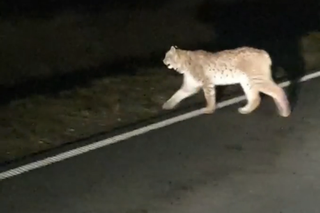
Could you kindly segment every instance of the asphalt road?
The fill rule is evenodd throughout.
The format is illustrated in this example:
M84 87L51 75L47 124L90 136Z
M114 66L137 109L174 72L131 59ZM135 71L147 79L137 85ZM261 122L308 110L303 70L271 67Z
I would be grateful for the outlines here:
M320 213L320 109L320 80L316 79L302 84L302 89L299 102L291 117L282 118L276 114L274 103L268 99L263 100L261 107L252 115L241 115L236 112L237 105L218 110L214 115L205 115L166 127L68 160L8 179L0 181L0 213L7 213L204 213L239 213Z

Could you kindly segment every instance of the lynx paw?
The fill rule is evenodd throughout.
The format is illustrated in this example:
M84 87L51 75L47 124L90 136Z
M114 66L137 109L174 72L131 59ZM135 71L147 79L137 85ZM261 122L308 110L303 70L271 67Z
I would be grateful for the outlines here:
M162 109L166 110L170 110L174 108L175 106L175 105L168 101L166 102L162 105Z
M285 117L289 117L291 113L291 110L289 106L288 106L284 109L278 110L280 116Z
M283 117L289 117L291 113L291 107L289 102L287 98L285 97L283 97L281 102L276 101L276 105L277 105L279 115Z
M246 107L240 107L242 108L238 108L238 112L241 114L250 114L253 110L245 108Z
M215 107L207 107L204 109L204 113L207 114L213 114L215 111Z

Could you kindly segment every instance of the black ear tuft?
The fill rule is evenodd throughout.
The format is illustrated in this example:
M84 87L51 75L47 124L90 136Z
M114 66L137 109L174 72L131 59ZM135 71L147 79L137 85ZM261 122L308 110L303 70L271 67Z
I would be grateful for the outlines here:
M172 45L170 49L170 50L174 50L173 51L177 49L177 46L176 45Z

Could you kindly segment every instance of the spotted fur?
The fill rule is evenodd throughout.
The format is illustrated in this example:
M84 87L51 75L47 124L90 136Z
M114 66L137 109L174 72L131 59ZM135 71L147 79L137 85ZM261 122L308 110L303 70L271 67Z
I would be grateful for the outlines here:
M247 104L237 110L242 114L248 114L255 110L259 105L261 100L260 95L260 91L273 98L278 109L280 116L284 117L288 117L291 113L290 105L284 90L273 81L271 73L271 66L272 62L268 53L263 50L250 47L242 47L234 49L226 50L214 53L202 50L198 50L192 51L180 49L175 46L171 46L170 50L167 51L163 62L169 69L173 69L184 76L183 84L179 90L168 100L164 103L163 108L168 110L173 108L184 99L196 93L202 88L207 103L205 112L209 114L214 112L216 108L216 103L215 86L224 85L240 84L247 98Z

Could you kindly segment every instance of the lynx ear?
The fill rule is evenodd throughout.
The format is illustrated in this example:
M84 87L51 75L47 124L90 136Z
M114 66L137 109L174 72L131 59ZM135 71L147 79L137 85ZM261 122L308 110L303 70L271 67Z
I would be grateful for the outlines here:
M178 49L178 46L174 45L172 47L171 45L171 50L175 50Z

